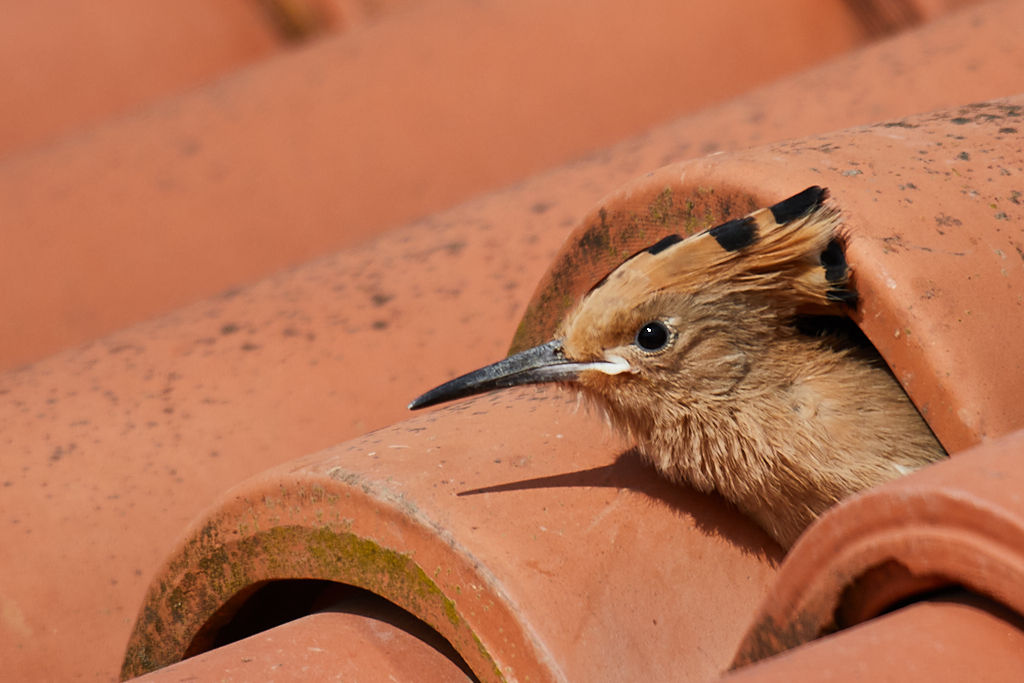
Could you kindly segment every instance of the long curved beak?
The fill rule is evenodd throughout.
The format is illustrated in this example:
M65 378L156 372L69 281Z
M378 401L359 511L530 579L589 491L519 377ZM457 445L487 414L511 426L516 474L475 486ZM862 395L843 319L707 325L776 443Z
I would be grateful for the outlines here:
M414 410L498 389L528 384L574 381L583 370L598 370L611 374L628 371L629 367L622 359L581 363L565 358L561 340L555 340L511 356L503 360L454 379L427 392L411 402L407 408Z

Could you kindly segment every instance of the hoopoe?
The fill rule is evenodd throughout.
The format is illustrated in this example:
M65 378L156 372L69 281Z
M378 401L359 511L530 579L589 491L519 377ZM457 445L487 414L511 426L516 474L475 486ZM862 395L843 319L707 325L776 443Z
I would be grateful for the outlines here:
M664 477L706 492L718 491L787 548L818 515L847 495L912 472L947 455L875 350L862 348L840 333L808 330L806 320L834 320L856 305L838 209L826 203L827 190L813 186L787 200L685 239L673 234L632 256L591 289L562 323L554 340L438 386L413 401L408 408L416 409L499 388L535 383L557 383L574 388L600 408Z

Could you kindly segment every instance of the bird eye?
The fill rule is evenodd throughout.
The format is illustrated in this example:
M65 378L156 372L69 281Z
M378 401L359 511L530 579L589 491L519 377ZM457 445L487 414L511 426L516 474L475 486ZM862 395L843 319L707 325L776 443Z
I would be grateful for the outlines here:
M635 343L641 348L650 352L662 350L668 343L670 336L668 328L662 323L658 321L652 321L641 327L636 336Z

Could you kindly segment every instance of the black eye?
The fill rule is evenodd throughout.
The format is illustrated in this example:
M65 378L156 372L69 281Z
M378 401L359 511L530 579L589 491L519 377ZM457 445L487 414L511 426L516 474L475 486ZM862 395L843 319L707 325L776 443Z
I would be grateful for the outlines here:
M657 351L662 349L667 345L670 336L669 331L665 325L658 321L652 321L641 327L636 336L636 344L641 348L647 351Z

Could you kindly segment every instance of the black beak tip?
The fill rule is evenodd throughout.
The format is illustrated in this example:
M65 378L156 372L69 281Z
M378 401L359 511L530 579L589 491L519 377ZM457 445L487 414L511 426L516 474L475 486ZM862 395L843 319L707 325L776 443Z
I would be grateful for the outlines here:
M458 391L463 387L452 387L452 381L434 388L417 397L408 404L407 409L413 411L441 404L467 395L471 395L477 392L467 391ZM455 383L460 380L454 380Z
M468 387L461 386L460 378L434 388L417 397L407 405L407 409L413 411L434 406L463 397L472 395L482 392L472 390L472 384Z

